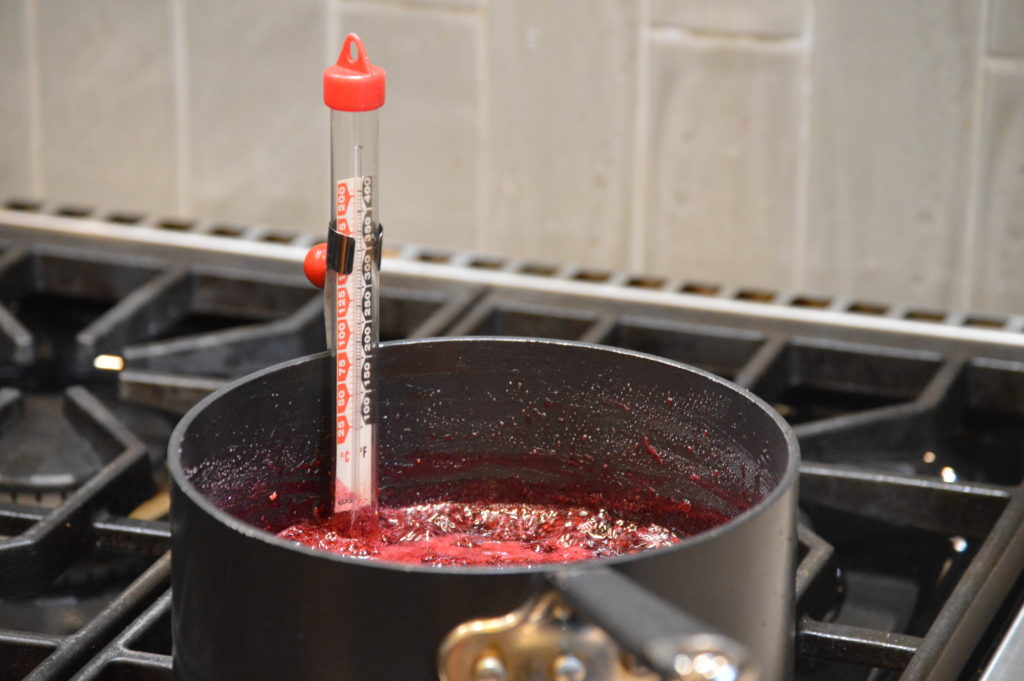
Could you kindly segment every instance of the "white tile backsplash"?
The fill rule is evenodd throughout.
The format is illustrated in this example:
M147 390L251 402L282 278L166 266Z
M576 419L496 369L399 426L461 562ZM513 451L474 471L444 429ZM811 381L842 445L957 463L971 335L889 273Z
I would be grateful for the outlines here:
M177 191L177 159L175 149L175 99L169 0L95 0L70 3L51 0L36 3L38 36L42 182L46 199L167 212L175 212Z
M25 0L0 0L0 94L0 152L0 199L13 196L26 197L31 194L30 149L30 90L29 46L25 29L27 5Z
M954 293L954 273L966 216L971 117L977 75L972 63L979 50L981 4L959 0L915 0L895 4L884 0L821 0L817 3L813 68L810 153L807 269L809 288L821 291L920 304L949 305Z
M1024 58L1024 0L989 0L991 4L990 31L988 43L988 48L991 54Z
M321 72L323 68L325 10L320 0L292 0L287 3L264 3L257 0L185 0L185 42L187 58L187 133L189 137L189 213L216 220L252 222L287 225L306 231L326 231L329 209L329 113L322 100Z
M1024 312L1024 179L1024 69L1006 70L996 68L986 74L986 89L982 154L978 231L973 272L971 309Z
M522 2L493 2L489 30L492 48L487 75L490 121L488 133L489 169L485 249L507 254L545 260L571 261L590 266L626 268L632 195L634 114L636 109L639 5L635 0L574 0L560 3Z
M361 35L371 60L387 71L387 101L381 113L381 207L386 239L467 248L474 246L476 230L482 221L477 209L480 188L478 108L480 104L479 49L480 17L473 13L442 12L419 9L406 11L389 3L379 3L380 7L342 5L341 36L353 31Z
M349 30L361 33L374 60L389 70L388 104L382 114L382 216L389 238L542 260L756 286L796 288L868 299L946 307L962 303L995 311L1023 312L1024 276L1016 265L1024 252L1021 108L1024 97L1024 0L347 0L298 0L268 4L250 0L0 0L0 199L36 192L46 199L275 226L322 235L327 214L328 114L320 99L320 76Z
M646 261L655 272L690 279L708 279L771 287L790 286L796 239L796 188L801 54L791 50L770 51L710 43L665 41L655 45L653 60L653 91L648 158Z

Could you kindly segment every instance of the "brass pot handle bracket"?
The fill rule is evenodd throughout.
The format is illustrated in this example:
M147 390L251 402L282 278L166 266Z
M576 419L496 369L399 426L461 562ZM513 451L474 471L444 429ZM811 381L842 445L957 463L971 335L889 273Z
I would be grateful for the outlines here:
M440 681L756 681L758 675L743 646L684 613L622 575L608 569L565 571L550 578L554 588L540 593L516 611L497 618L474 620L461 624L448 635L439 649L438 672Z
M648 670L630 661L603 630L573 615L556 591L548 590L537 595L522 607L502 617L465 622L451 632L440 646L438 673L440 681L657 681L658 677Z

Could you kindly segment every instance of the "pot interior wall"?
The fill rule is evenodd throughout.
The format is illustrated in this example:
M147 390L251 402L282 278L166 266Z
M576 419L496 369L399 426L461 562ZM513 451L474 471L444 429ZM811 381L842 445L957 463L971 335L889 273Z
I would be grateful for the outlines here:
M612 508L694 533L727 519L762 500L783 476L789 456L787 443L771 416L718 378L662 360L631 353L589 346L522 340L472 339L385 344L380 356L381 468L382 501L388 505L434 500L481 499L585 504ZM328 508L332 424L328 423L333 385L331 360L324 353L262 374L226 392L196 415L183 436L181 463L189 482L218 507L244 521L273 532Z

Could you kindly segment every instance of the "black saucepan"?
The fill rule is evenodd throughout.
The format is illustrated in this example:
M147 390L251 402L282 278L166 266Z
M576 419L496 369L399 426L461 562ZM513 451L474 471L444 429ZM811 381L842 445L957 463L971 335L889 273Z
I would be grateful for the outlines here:
M688 680L722 662L740 661L772 680L791 676L797 445L790 428L767 405L746 391L703 371L652 356L577 343L524 339L470 338L384 343L379 368L382 501L386 504L459 497L551 501L574 496L591 503L649 505L651 517L693 533L672 547L580 563L524 568L437 568L359 560L318 552L278 538L273 533L328 508L330 491L332 366L326 353L284 363L237 381L197 404L177 426L169 446L172 493L174 674L181 681L405 680L626 679L651 678L641 665Z

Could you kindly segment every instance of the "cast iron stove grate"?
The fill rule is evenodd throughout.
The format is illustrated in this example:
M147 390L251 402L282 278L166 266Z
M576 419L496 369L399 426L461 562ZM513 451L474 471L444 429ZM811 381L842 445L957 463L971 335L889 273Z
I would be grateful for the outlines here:
M1024 319L971 316L780 292L747 290L406 247L387 253L381 310L383 339L442 335L527 335L590 341L648 352L700 366L744 385L768 400L794 425L802 447L797 653L797 679L970 679L978 675L1017 609L1024 552L1024 457ZM169 425L196 400L233 378L275 362L319 350L323 341L320 296L302 280L298 265L311 239L252 227L169 220L115 212L95 220L91 209L16 202L0 213L0 500L0 642L0 679L170 679L169 527L137 506L164 484L161 449ZM8 626L3 608L66 597L77 576L119 559L129 561L114 574L115 588L87 619L60 628ZM36 433L50 418L58 443L2 439L19 428ZM78 451L65 472L47 468L59 448Z

